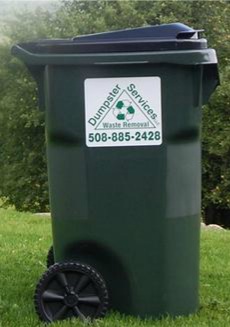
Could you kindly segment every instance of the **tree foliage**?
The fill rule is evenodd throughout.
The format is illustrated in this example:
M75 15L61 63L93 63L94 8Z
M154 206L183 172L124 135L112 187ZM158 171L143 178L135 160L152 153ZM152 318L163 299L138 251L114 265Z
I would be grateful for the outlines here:
M0 45L0 85L0 141L1 153L0 162L2 173L0 177L0 190L7 203L13 204L20 210L45 210L48 206L47 180L45 162L44 117L37 109L37 97L34 83L24 67L15 59L10 56L9 47L16 42L42 38L62 38L103 31L142 26L149 24L160 24L180 21L197 29L203 28L210 47L216 48L220 64L221 85L210 101L209 105L203 108L203 204L205 209L211 205L217 208L230 208L230 133L229 129L230 105L230 61L229 57L230 49L230 4L225 1L136 1L111 1L105 0L91 1L63 0L61 7L56 12L51 14L41 9L32 14L24 12L17 15L14 20L8 24L5 33L9 41L4 44Z
M0 92L0 164L1 168L0 181L0 195L3 200L4 205L14 205L19 210L43 211L48 210L48 192L45 153L44 128L44 117L37 107L37 98L36 85L24 65L15 58L10 55L10 48L14 42L23 41L29 38L29 35L37 38L43 35L45 27L44 21L47 22L47 18L42 11L38 11L35 16L40 18L37 24L34 23L34 17L30 17L30 13L19 14L4 31L8 41L0 46L0 83L1 87ZM30 22L30 30L26 23Z

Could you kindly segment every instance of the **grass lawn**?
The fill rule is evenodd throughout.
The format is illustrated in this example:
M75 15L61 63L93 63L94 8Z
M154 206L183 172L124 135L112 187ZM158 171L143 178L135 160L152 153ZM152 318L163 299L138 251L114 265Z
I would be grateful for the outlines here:
M6 210L0 209L0 327L17 327L46 326L39 322L34 311L33 300L33 295L36 283L45 269L45 263L47 251L51 244L51 236L50 219L46 217L35 216L27 213L19 213L13 210ZM155 326L168 327L181 326L185 327L190 326L226 327L230 326L230 231L212 230L203 230L201 241L201 266L200 289L200 309L197 314L186 317L179 317L175 319L167 318L160 320L148 320L142 321L136 318L130 317L125 317L118 314L110 314L104 319L96 322L91 326L96 327L120 327ZM76 319L71 321L55 323L51 326L86 326Z

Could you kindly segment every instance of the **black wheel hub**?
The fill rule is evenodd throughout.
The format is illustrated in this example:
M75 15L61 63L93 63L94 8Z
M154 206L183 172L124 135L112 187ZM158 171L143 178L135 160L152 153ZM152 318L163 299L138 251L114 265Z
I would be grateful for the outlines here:
M108 306L108 294L105 283L101 276L90 266L79 263L56 263L45 272L37 286L35 297L35 308L42 321L51 322L57 320L62 320L67 318L76 317L84 321L87 319L92 319L104 316Z
M73 292L69 292L71 293L65 295L64 298L64 303L69 307L73 307L77 305L78 303L79 298L77 294L74 293L76 292L71 291Z

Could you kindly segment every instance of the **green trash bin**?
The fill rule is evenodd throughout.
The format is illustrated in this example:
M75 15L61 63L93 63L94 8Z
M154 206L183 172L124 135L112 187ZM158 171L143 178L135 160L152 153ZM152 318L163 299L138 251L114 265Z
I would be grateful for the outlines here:
M180 23L145 27L77 37L70 40L46 40L15 45L11 52L24 62L38 83L40 108L45 111L50 202L51 206L54 256L56 264L50 266L39 281L35 295L36 310L42 320L49 321L76 316L82 319L104 316L108 306L122 313L144 317L158 317L166 314L175 315L190 314L198 309L199 246L201 191L201 146L200 141L201 119L201 106L206 103L219 82L215 50L207 48L207 41L201 37L199 32Z

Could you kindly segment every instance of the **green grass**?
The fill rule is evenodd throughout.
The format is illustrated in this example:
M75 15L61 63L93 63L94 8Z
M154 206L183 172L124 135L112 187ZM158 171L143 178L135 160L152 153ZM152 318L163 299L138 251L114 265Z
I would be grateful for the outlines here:
M19 213L13 210L6 210L0 209L0 327L19 327L46 326L39 322L34 311L33 302L33 294L36 283L45 269L45 263L47 251L51 243L51 232L50 219L46 217L35 216L27 213ZM211 327L226 327L230 326L230 231L208 230L203 230L201 241L201 267L200 290L200 309L197 314L186 317L180 317L173 319L169 317L161 320L141 320L131 317L125 317L118 314L110 314L104 319L94 323L92 327L148 327L153 326L170 327L179 326L183 327L192 326L200 327L204 326ZM86 326L75 319L71 321L55 323L51 326Z

